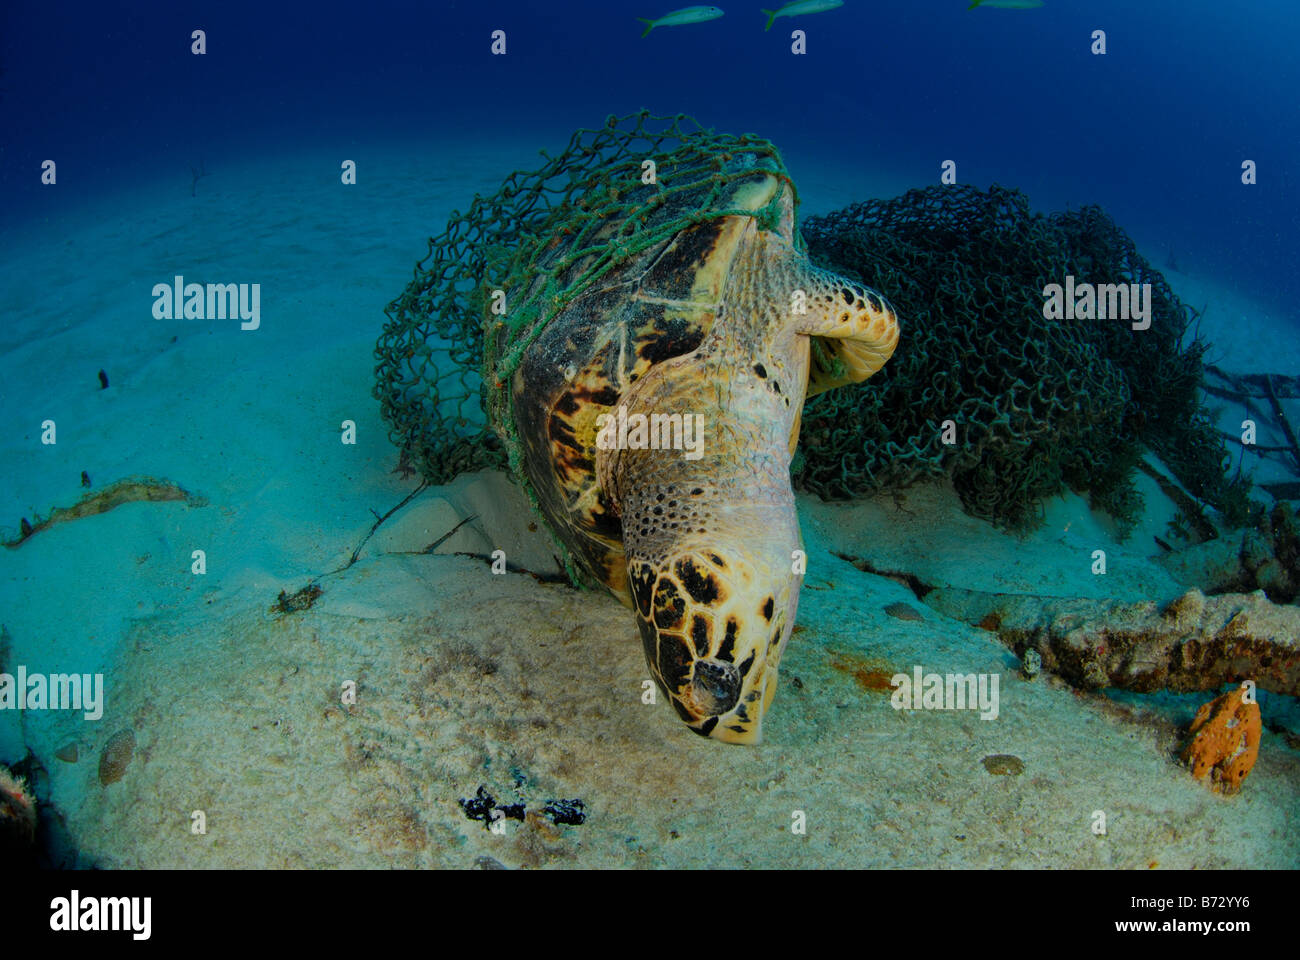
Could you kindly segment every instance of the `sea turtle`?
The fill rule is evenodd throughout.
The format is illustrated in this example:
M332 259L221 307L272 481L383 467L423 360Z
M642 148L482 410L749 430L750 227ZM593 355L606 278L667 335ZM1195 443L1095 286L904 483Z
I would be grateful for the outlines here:
M624 241L629 208L648 229L687 214L686 226L616 263L546 322L503 387L511 399L493 412L497 431L519 438L519 464L544 517L579 567L635 611L650 673L683 720L697 733L733 743L759 742L762 718L775 693L779 660L794 624L803 565L790 470L805 396L870 377L890 358L899 336L894 311L878 292L809 264L797 239L792 184L739 154L731 159L727 176L675 194L655 184L628 186L627 205L584 236L584 250ZM572 243L561 231L525 254L540 267L537 282L562 290L589 271L597 254L585 254L565 267ZM708 209L699 209L720 182L726 187Z

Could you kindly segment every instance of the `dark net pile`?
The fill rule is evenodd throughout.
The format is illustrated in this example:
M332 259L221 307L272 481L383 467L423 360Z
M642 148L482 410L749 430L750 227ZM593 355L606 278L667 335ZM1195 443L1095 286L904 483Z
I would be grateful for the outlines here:
M1207 343L1186 333L1195 317L1102 209L1093 206L1048 216L1030 214L1026 196L1012 189L947 186L911 191L893 200L864 202L802 224L810 255L821 265L854 276L888 295L901 319L901 342L889 363L866 384L813 397L805 407L796 482L828 498L856 497L930 478L949 476L970 513L1013 528L1031 527L1039 519L1042 500L1067 488L1090 491L1093 504L1129 525L1143 506L1132 476L1143 444L1154 450L1194 495L1219 507L1239 506L1245 493L1223 473L1229 456L1198 398ZM1044 319L1044 288L1071 275L1077 284L1151 283L1151 328L1137 332L1123 319ZM944 445L941 423L955 421L957 443Z

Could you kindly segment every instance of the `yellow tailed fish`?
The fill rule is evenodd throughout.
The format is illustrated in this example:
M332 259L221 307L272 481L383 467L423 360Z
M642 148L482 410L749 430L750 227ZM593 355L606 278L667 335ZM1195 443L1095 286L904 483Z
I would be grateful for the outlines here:
M828 11L843 6L843 0L793 0L775 11L764 9L761 12L767 15L768 19L765 29L769 31L775 19L779 17L792 17Z
M647 25L641 37L646 37L655 27L694 24L719 18L724 15L724 11L716 6L706 6L702 5L689 7L674 11L654 20L642 18L635 19Z

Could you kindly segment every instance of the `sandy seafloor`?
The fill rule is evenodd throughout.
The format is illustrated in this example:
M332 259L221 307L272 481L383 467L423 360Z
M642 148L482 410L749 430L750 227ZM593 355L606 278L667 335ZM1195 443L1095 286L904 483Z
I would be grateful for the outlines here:
M1047 677L1027 682L995 637L929 610L896 581L859 572L836 551L908 568L931 583L991 591L1169 600L1185 588L1148 559L1146 546L1172 511L1153 484L1144 484L1152 516L1126 545L1074 495L1050 503L1045 527L1023 542L963 515L952 492L934 486L855 505L799 498L810 567L778 694L758 748L732 747L691 736L666 704L641 703L645 666L632 615L611 598L520 575L492 576L483 562L453 553L502 550L523 568L551 572L550 544L505 476L484 472L426 492L380 530L351 569L321 577L324 593L312 609L281 619L269 611L277 595L341 567L374 520L416 485L393 472L397 457L370 393L381 314L450 212L556 144L397 147L360 165L360 186L338 185L339 152L285 154L212 171L191 198L188 172L42 221L3 227L6 322L0 330L1 527L78 500L83 469L98 488L127 475L167 479L205 503L138 503L50 528L0 555L0 619L10 638L9 669L107 674L107 708L98 722L67 713L0 713L0 762L16 763L29 748L47 772L45 818L57 864L112 867L308 866L1293 867L1300 865L1300 753L1270 733L1241 795L1217 796L1174 762L1181 729L1208 697L1084 696ZM1206 277L1169 276L1189 303L1211 303L1205 327L1225 368L1300 374L1300 349L1265 310ZM1001 714L899 712L855 676L909 671L917 663L927 670L1001 673ZM262 329L243 333L236 321L154 321L151 287L180 273L193 282L261 282ZM789 156L809 214L906 186L868 172L806 171L808 159ZM524 813L498 833L467 817L460 802L481 790ZM110 736L130 728L136 753L119 782L101 785L97 760ZM1021 758L1021 775L993 776L980 761L998 753ZM584 823L554 823L555 800L583 802ZM431 555L418 553L468 515L477 517ZM881 612L895 601L910 604L922 619L901 621ZM1109 552L1109 574L1093 577L1089 555L1100 546ZM1295 717L1294 701L1263 697L1268 714ZM57 446L38 443L44 419L57 421ZM190 573L192 550L206 551L207 574ZM356 421L357 444L340 443L341 422ZM357 682L357 704L340 704L340 686ZM194 810L205 812L207 833L190 831ZM1092 833L1096 810L1106 811L1107 834ZM806 833L790 830L797 810L806 815ZM54 756L75 742L76 763Z

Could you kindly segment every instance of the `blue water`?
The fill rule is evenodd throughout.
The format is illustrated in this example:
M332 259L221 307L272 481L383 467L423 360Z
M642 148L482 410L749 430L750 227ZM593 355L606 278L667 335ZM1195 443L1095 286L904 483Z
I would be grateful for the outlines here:
M1294 150L1300 141L1300 68L1292 50L1300 29L1300 6L1275 2L1052 0L1038 10L967 9L964 0L849 1L838 10L764 26L760 0L724 3L722 20L656 30L643 41L635 16L661 16L680 0L428 3L375 0L362 5L156 2L55 3L8 0L0 14L0 186L6 218L32 216L203 162L210 169L296 143L345 144L354 150L381 139L486 137L558 146L572 129L645 106L659 113L688 112L720 130L757 132L789 150L868 162L918 186L936 182L942 160L956 160L961 182L1019 186L1040 210L1100 202L1140 243L1158 268L1173 255L1182 268L1229 281L1300 325L1295 248L1300 202ZM58 193L39 184L40 163L53 157L60 164ZM196 26L207 31L207 55L191 55L189 35ZM807 31L807 55L789 52L794 27ZM506 56L488 52L493 29L506 30ZM1106 30L1107 54L1089 53L1093 29ZM1255 160L1259 183L1241 185L1241 162Z

